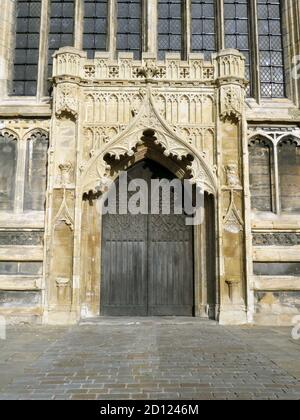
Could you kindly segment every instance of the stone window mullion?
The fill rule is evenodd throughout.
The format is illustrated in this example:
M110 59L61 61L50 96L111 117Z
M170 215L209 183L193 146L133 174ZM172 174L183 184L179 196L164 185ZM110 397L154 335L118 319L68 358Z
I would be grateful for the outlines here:
M83 31L84 21L83 23L84 17L84 2L81 0L75 0L75 15L74 20L75 18L74 27L74 45L78 50L82 50L83 48Z
M273 151L274 155L273 157L274 169L273 167L274 173L274 182L275 190L274 188L275 200L275 213L280 216L281 212L280 192L279 178L279 174L278 157L278 144L276 141L273 146Z
M108 35L108 51L110 52L111 56L112 57L116 57L116 47L117 25L117 0L108 0L108 29L107 27Z
M182 55L184 60L186 60L191 49L191 0L184 0L183 3L182 8L183 6L182 15L182 35L183 33L182 40Z
M40 32L39 55L38 71L37 88L37 101L41 101L39 100L46 95L47 75L47 64L48 56L47 52L48 46L48 40L49 20L50 0L42 0L41 15L40 28L41 28Z
M215 0L216 4L215 6L216 22L217 26L216 35L216 50L219 51L224 49L225 47L225 38L224 17L224 0Z
M261 103L260 75L259 54L259 43L258 30L257 7L257 0L249 0L250 34L250 40L251 46L250 50L251 56L251 61L252 63L250 77L252 78L251 85L251 92L257 103Z
M16 175L15 195L14 206L14 212L19 214L23 212L24 202L25 177L26 155L27 145L27 141L23 140L18 140L18 155Z
M147 35L146 44L147 46L145 50L150 53L156 56L157 52L157 29L158 25L157 21L158 17L157 10L158 5L157 4L157 0L146 0L147 14L147 29L146 27Z

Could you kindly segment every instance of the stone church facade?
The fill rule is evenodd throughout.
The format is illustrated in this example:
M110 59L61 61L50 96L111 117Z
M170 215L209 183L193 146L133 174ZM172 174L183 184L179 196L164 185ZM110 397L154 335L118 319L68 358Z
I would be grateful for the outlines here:
M120 260L120 250L110 254L112 271L107 275L104 240L106 228L97 209L97 201L103 190L103 180L117 181L120 171L128 171L145 160L155 162L181 180L187 179L205 191L205 215L203 224L194 227L188 243L193 255L188 262L192 275L191 316L216 319L223 324L245 324L290 325L300 309L300 70L300 0L180 1L154 0L133 1L101 0L1 0L0 26L0 314L10 322L31 322L55 324L69 324L104 314L102 296L107 292L105 276L111 279L115 269L116 283L110 284L112 299L123 299L118 290L122 282L129 281L125 302L133 302L137 285L130 284L130 276L135 276L138 284L143 275L124 265L124 259L138 265L139 253L132 257L130 236L134 219L120 230L119 241L127 244L127 257ZM162 275L158 270L160 260L169 263L174 251L169 251L168 258L157 254L152 274L153 288L164 294L163 277L167 276L172 283L175 271ZM183 272L178 294L168 315L180 315L175 304L186 288ZM176 242L175 236L165 240L160 227L156 244ZM184 263L180 254L175 256L179 266ZM160 303L170 302L167 295ZM127 269L129 280L122 277ZM149 265L149 251L144 260ZM109 227L116 232L114 224Z

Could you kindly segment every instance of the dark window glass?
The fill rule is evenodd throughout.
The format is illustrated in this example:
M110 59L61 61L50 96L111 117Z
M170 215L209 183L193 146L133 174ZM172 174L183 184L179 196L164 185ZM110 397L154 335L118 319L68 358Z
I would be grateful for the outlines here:
M216 47L215 42L216 42L215 29L215 0L192 0L191 7L192 30L192 34L191 47L192 52L202 52L208 60L211 54L216 51Z
M0 210L7 211L13 210L14 206L15 185L16 181L17 157L17 141L12 138L0 135Z
M292 138L280 142L278 146L278 154L279 176L280 188L281 206L282 212L289 213L300 213L300 147L297 142L297 141Z
M85 0L84 5L84 23L83 44L83 48L88 54L88 58L93 58L96 51L105 51L107 42L107 19L108 13L107 0Z
M251 60L249 44L250 44L249 35L249 9L248 0L225 0L224 3L225 37L225 48L231 48L236 49L243 53L246 59L246 76L249 81L251 78ZM249 86L248 90L248 94L250 94L251 89Z
M42 211L44 209L46 190L47 161L48 139L47 135L36 134L30 139L27 144L26 165L25 180L24 210Z
M73 46L74 42L74 0L51 0L50 21L50 25L48 41L48 72L49 78L52 74L52 64L53 60L52 56L55 51L62 47L67 46Z
M39 52L40 30L41 0L18 0L16 8L16 39L14 63L13 86L12 94L16 96L35 96L37 92L37 86L38 66Z
M284 71L283 48L283 43L281 21L281 0L257 0L258 12L259 52L260 50L260 67L261 89L261 96L267 98L279 98L285 96Z
M254 274L260 276L295 276L300 277L300 263L296 262L290 262L286 263L282 262L272 262L274 263L266 262L254 262Z
M142 19L141 21L142 13L142 4L141 0L132 0L130 1L120 0L117 2L118 6L118 15L117 38L117 51L130 51L134 53L134 59L141 59L142 41L142 37L141 33L142 27Z
M249 145L249 158L250 180L251 202L253 210L258 211L272 212L274 207L273 202L273 178L272 174L273 160L273 145L267 140L258 138L251 141Z
M170 1L166 0L159 0L158 3L158 55L159 59L164 59L166 52L173 52L182 53L182 4L181 0L174 0Z

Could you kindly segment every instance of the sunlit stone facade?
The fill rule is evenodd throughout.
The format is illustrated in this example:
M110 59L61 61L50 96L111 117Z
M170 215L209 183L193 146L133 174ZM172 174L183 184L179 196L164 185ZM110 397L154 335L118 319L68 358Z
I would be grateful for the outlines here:
M103 281L103 229L96 203L103 179L117 180L120 170L128 170L143 160L154 160L180 179L189 179L205 191L205 223L194 228L192 241L193 315L200 318L215 318L222 324L254 323L290 325L294 316L299 314L300 300L300 6L300 0L183 1L149 0L134 1L100 0L34 0L28 1L2 0L0 20L0 314L11 322L72 323L102 315L101 295L105 293Z

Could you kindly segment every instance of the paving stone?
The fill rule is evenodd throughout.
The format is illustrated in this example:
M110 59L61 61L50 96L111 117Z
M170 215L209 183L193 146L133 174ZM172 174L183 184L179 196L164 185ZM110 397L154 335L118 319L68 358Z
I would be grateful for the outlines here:
M66 328L41 326L24 327L9 327L7 340L0 343L0 400L11 399L22 399L123 400L146 399L163 400L167 399L210 400L264 399L269 400L300 399L300 344L291 340L290 330L285 328L235 327L224 327L207 323L177 323L167 324L158 320L129 325L115 321L110 325L89 325Z

